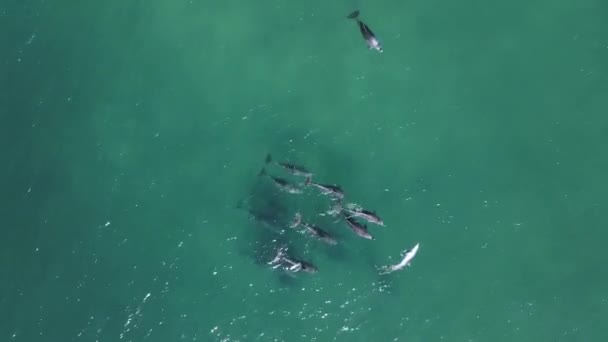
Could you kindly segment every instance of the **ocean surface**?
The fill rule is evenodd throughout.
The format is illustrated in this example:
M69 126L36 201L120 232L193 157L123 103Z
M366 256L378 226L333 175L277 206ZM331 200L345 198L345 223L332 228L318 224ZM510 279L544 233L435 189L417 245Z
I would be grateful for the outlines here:
M608 2L604 0L414 1L349 1L221 0L129 1L1 0L0 5L0 226L0 341L464 341L608 341L608 279L606 246L608 242ZM367 224L374 241L357 237L338 216L322 215L333 205L329 198L302 184L306 179L287 174L275 161L299 164L313 172L313 182L340 185L346 194L344 200L378 212L386 227ZM314 274L273 269L267 264L284 245L291 256L313 263L319 270ZM338 244L330 247L288 226L296 212L336 237ZM368 50L355 21L345 17L355 9L383 43L384 53ZM409 268L381 275L379 267L399 262L403 252L418 243L421 247ZM281 192L268 176L257 176L264 166L267 175L283 178L305 189L303 195Z

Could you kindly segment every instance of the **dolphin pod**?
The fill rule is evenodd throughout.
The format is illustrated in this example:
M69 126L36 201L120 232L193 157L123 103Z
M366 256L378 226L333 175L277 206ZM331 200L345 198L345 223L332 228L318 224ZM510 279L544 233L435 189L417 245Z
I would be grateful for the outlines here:
M354 235L366 240L375 240L364 221L372 225L385 226L385 222L375 211L366 209L357 204L345 202L346 195L344 190L338 184L317 182L312 180L314 173L304 166L292 162L274 161L272 156L268 153L263 167L257 176L261 176L279 192L291 195L301 195L307 192L312 192L330 199L331 206L327 211L312 215L307 215L305 220L302 210L297 210L289 223L285 223L284 229L280 231L280 235L290 230L299 232L307 238L330 246L339 244L336 236L325 228L320 228L314 221L314 216L329 216L335 218L337 222L341 221ZM266 263L274 270L280 270L291 274L300 273L317 273L319 269L310 261L301 258L284 242L281 246L276 247L276 253L273 259ZM397 264L379 267L380 274L386 274L401 270L410 265L419 250L419 242L410 250L406 250L401 261ZM282 178L277 172L282 172L291 178Z

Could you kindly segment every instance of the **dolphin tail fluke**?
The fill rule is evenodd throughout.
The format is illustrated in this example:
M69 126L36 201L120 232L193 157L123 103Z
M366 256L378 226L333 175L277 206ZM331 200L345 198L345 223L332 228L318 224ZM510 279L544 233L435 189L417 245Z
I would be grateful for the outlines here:
M360 11L358 10L356 10L354 11L346 17L349 19L354 19L358 18L358 17L360 13Z
M262 176L266 175L266 171L265 168L262 168L258 174L258 176Z
M270 153L268 153L265 159L265 164L269 164L272 160L272 157Z

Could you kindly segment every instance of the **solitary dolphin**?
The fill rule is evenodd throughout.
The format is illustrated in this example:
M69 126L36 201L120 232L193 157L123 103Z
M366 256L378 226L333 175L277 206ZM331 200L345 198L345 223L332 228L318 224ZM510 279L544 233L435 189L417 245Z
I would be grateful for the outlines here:
M359 10L356 10L350 14L347 18L356 20L359 26L361 33L363 37L367 43L369 49L374 49L380 52L384 52L381 44L375 36L371 29L363 22L359 19L358 19L360 12Z

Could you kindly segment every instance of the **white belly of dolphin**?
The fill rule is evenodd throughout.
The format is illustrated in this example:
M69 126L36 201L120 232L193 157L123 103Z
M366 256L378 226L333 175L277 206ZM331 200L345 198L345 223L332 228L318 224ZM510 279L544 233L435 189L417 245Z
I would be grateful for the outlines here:
M401 262L397 264L393 265L386 266L382 269L385 271L381 273L390 273L401 269L409 265L412 260L413 260L417 253L419 248L419 243L417 243L412 249L407 252Z

